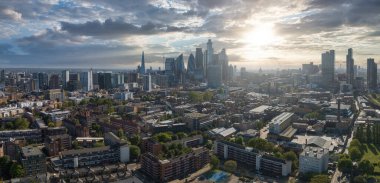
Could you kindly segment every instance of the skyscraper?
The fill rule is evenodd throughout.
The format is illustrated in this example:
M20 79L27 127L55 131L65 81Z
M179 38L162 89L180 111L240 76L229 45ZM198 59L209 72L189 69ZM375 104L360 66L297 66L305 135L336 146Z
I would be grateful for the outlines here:
M142 74L145 74L145 65L144 52L142 52L141 64L140 68L140 72L138 73Z
M69 83L70 72L68 70L64 70L63 72L62 70L62 84L65 89L67 86L68 81Z
M203 56L202 48L196 48L195 59L196 69L201 69L202 71L204 67Z
M188 74L193 75L195 71L196 67L195 59L193 54L191 53L188 59L188 61L187 70Z
M86 72L84 72L80 73L80 80L81 86L83 91L89 91L93 90L93 79L92 68L90 71Z
M377 89L377 64L375 63L373 58L368 58L367 61L367 86L369 91L376 91Z
M332 86L332 85L334 81L335 73L335 51L333 50L331 50L324 53L322 53L322 63L321 67L322 75L322 84L326 86Z
M183 57L183 54L180 54L176 59L175 61L176 65L175 72L176 70L175 75L178 81L178 83L182 83L183 81L183 76L185 73L185 69Z
M149 73L148 75L144 75L143 78L143 87L144 91L150 92L152 89L151 76Z
M205 64L209 65L212 64L213 60L214 50L213 52L212 42L210 38L207 43L207 63Z
M347 82L348 84L352 84L353 86L354 82L354 65L353 52L352 48L349 48L348 50L348 54L346 56L346 72Z
M222 79L225 83L226 82L229 80L228 63L228 57L226 53L226 50L223 48L221 52L218 55L218 62L222 67Z
M208 67L209 73L208 71L207 77L208 87L213 88L220 88L218 87L222 86L222 66L218 64L211 64L213 65L209 65Z

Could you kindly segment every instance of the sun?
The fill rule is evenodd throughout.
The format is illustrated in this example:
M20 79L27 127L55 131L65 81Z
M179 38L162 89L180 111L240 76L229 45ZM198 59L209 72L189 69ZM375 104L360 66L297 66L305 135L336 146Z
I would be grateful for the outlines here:
M247 44L249 46L253 46L257 47L269 45L273 44L281 40L280 39L274 32L273 29L273 24L261 24L254 27L253 30L249 31L243 35L243 42Z

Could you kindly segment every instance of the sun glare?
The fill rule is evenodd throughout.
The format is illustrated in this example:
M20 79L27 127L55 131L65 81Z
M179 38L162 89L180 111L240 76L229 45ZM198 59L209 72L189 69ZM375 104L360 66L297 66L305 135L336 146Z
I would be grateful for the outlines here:
M280 41L280 38L276 35L275 34L273 30L273 25L269 24L262 24L264 25L257 26L251 31L247 32L243 37L244 40L242 41L248 44L248 46L264 46L276 43L276 42Z

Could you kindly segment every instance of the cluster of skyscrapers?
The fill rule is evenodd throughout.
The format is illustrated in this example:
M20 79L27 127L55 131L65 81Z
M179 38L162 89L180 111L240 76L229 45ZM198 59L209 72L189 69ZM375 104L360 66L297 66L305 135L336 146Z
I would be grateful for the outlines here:
M333 49L322 54L322 61L320 69L321 69L321 75L322 79L320 84L325 87L330 88L337 86L335 76L336 78L335 69L335 52ZM346 81L344 85L350 88L361 88L363 79L357 75L358 66L354 62L353 53L353 49L349 48L347 52L346 59L346 64L345 81ZM377 65L373 58L367 58L367 89L370 91L377 91ZM308 68L312 65L308 64L304 64L302 68Z
M190 81L207 82L208 86L212 88L217 88L231 80L233 73L234 69L232 65L228 66L228 57L224 48L218 53L214 53L214 49L210 38L207 43L207 48L204 52L201 48L196 48L195 56L191 53L188 58L187 71L185 68L183 54L181 54L176 58L166 58L165 63L165 75L167 76L169 85L174 86L178 84L182 84L186 81Z

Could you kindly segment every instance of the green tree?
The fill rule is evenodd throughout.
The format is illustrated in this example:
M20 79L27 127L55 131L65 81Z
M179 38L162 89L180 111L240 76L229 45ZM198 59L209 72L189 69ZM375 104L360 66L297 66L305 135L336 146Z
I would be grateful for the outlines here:
M248 141L248 146L255 148L259 150L266 150L266 144L269 143L265 140L260 138L253 138Z
M140 156L141 152L140 148L138 146L134 145L130 145L130 153L131 159L136 159Z
M10 171L9 171L12 178L16 178L24 176L24 170L22 166L16 163L13 163L10 168Z
M120 128L117 133L117 136L121 139L123 139L125 136L123 129Z
M8 156L2 156L4 157L0 157L0 177L5 178L9 178L9 170L12 164L12 162L10 160Z
M48 127L55 127L55 124L54 123L50 121L49 123L48 121Z
M212 154L210 163L213 169L218 169L219 167L219 165L220 161L218 157L214 155L213 156Z
M349 154L351 158L353 161L357 161L361 159L362 155L362 152L358 149L360 148L353 146L355 147L350 147L349 150Z
M366 174L368 175L373 173L374 171L374 165L368 160L362 160L358 165L358 169L362 174Z
M128 140L130 141L132 145L134 145L138 146L139 145L141 141L141 137L138 135L134 135Z
M236 161L232 160L229 160L225 162L224 165L225 170L232 173L236 171L237 167L237 165Z
M72 142L72 145L73 149L79 149L80 148L79 144L80 143L76 140Z
M235 143L242 145L244 145L244 142L243 137L236 137L235 139Z
M206 101L210 101L213 97L213 93L209 91L205 91L207 92L203 93L203 100Z
M355 177L354 176L353 182L356 183L367 183L367 181L365 177L360 175Z
M350 173L352 169L353 166L352 161L353 160L349 159L343 158L345 159L340 159L338 162L338 169L342 172L346 173Z
M330 183L330 180L328 175L324 175L320 174L321 175L316 175L311 178L310 183Z
M29 128L29 124L30 124L27 119L23 118L17 118L14 122L14 128L17 129L27 129Z
M187 134L183 132L179 132L175 135L177 135L179 139L182 139L187 137Z
M350 144L350 147L359 147L359 149L362 145L358 139L353 139Z

